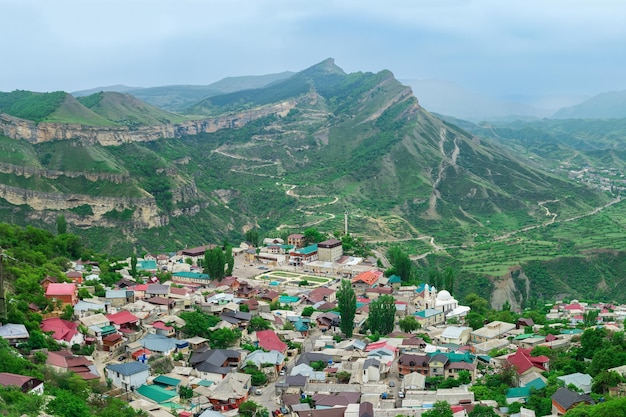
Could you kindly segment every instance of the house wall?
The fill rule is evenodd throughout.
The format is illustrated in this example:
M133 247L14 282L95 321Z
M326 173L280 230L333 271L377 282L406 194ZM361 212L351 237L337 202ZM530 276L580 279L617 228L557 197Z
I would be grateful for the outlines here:
M148 370L142 371L136 374L130 375L123 375L117 372L107 368L106 370L107 374L107 378L111 379L114 386L121 388L125 390L130 390L131 387L136 388L146 383L147 379L150 375L150 371Z

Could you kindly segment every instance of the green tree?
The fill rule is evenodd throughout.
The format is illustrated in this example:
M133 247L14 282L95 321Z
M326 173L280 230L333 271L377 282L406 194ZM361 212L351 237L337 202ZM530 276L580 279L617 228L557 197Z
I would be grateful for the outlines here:
M69 304L65 306L63 312L60 317L60 318L64 320L71 321L73 317L74 313L74 308L72 307L73 306Z
M455 276L455 272L453 268L451 267L446 267L444 271L444 288L450 292L454 292Z
M251 229L245 232L245 239L246 241L251 243L254 247L259 247L260 245L261 237L259 231L256 229Z
M57 231L58 235L66 234L67 232L67 222L64 215L60 214L62 215L57 216L56 223Z
M318 243L323 241L327 239L327 235L324 234L318 231L317 229L313 228L309 228L304 231L304 238L306 243L310 245L311 244Z
M211 347L217 349L224 349L228 347L233 346L241 336L241 332L239 330L235 330L227 328L221 328L214 331L210 332L209 337Z
M225 274L225 257L221 247L217 246L211 250L207 250L205 253L205 256L203 264L204 266L204 272L209 275L212 280L216 280L219 282L224 278Z
M408 254L404 253L400 248L396 246L392 246L388 251L389 262L390 261L394 268L395 274L399 276L404 281L409 281L411 276L412 268L412 263L409 258Z
M383 295L370 303L368 321L368 327L372 332L376 332L383 336L391 333L394 329L396 308L395 303L395 299L390 295Z
M325 365L324 361L320 360L321 361L313 361L309 363L309 367L310 366L316 371L321 371L325 369L326 367L326 363Z
M200 337L209 338L209 328L213 327L219 323L220 319L218 316L211 316L204 313L201 310L197 309L195 311L187 312L182 312L179 316L185 321L185 325L182 327L182 331L189 337L200 336Z
M491 407L478 404L476 405L475 405L473 410L467 415L470 417L498 417L498 414L494 411L495 410Z
M46 411L56 416L63 417L90 417L92 414L84 399L66 390L55 390L54 395L56 397L47 403Z
M184 400L192 398L194 393L192 388L188 386L181 385L178 390L178 391L180 398Z
M346 336L348 338L352 337L354 326L354 320L356 313L356 295L349 280L343 279L338 290L337 289L336 297L338 305L338 310L341 319L340 324L340 329Z
M403 332L410 333L417 330L421 328L421 325L413 315L408 315L410 316L405 316L404 318L400 319L398 323L400 328Z
M451 409L449 404L445 401L438 401L434 404L433 408L423 413L421 417L453 417L453 413Z
M251 400L243 402L239 405L238 414L244 417L267 417L269 412L265 408Z
M231 245L226 245L225 247L224 256L226 269L225 272L225 276L231 276L234 268L234 263L235 263Z
M130 274L134 277L138 276L137 275L137 257L135 253L134 252L131 256L130 265L131 263L131 269Z
M248 331L253 331L266 330L272 328L271 323L267 320L259 316L258 316L251 318L248 329L250 330Z
M351 377L351 373L350 373L346 371L338 371L336 375L338 382L343 383L348 383Z
M624 381L620 374L614 371L603 370L593 378L592 391L597 394L606 394L611 387L616 387L620 383Z
M316 311L314 307L310 306L306 306L302 311L301 316L304 317L309 317Z

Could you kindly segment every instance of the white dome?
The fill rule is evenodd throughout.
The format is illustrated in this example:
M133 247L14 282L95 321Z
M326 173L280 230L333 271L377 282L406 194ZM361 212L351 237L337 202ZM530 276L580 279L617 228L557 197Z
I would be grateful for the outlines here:
M446 290L441 290L437 295L437 299L440 300L450 300L452 297L450 293Z

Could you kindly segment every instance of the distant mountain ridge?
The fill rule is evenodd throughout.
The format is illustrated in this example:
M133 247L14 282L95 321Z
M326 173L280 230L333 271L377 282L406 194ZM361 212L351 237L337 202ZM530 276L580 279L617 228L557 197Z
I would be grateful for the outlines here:
M626 118L626 91L621 91L605 92L592 97L579 104L561 109L554 114L551 118L558 119L605 119Z

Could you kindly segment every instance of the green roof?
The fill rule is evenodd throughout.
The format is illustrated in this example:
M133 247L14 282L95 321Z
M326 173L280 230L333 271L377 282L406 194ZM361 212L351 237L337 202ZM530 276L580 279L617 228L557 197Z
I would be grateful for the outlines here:
M140 270L156 270L158 269L157 264L155 260L143 260L137 262L137 269Z
M172 386L176 387L181 381L178 379L170 377L163 375L159 375L159 376L155 378L153 382L162 385Z
M514 336L514 340L524 340L530 338L535 337L535 334L533 333L524 333L526 334L521 334L515 337Z
M526 387L520 387L516 388L509 388L506 392L506 397L508 398L512 398L529 397L530 395L530 388Z
M525 386L530 389L533 388L537 390L539 390L545 388L547 384L540 378L537 378L527 383Z
M310 254L317 251L318 250L318 246L317 244L313 244L299 249L295 251L297 252L305 255Z
M163 388L157 385L141 385L137 390L138 393L147 398L157 403L163 403L171 400L178 395L175 391L171 391Z
M579 334L583 333L583 330L581 329L564 329L560 330L561 335L562 334Z
M279 302L283 304L288 304L297 302L301 299L299 297L293 296L289 296L281 295L279 298Z
M109 326L105 326L101 327L101 331L103 337L104 336L115 333L116 332L116 328L112 325L107 325Z
M397 275L394 274L388 278L388 283L401 283L401 277Z
M209 275L207 274L200 273L194 272L177 272L172 275L174 277L188 278L195 279L209 279Z
M209 387L215 383L213 381L205 380L200 380L198 383L198 385L206 387Z

